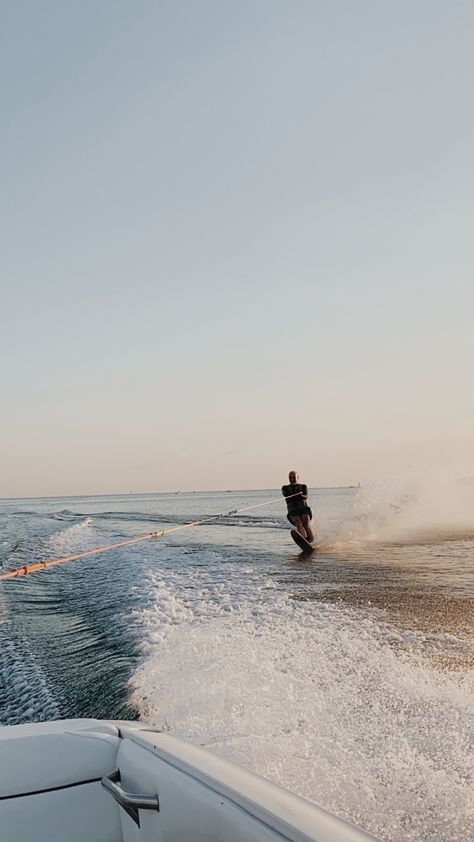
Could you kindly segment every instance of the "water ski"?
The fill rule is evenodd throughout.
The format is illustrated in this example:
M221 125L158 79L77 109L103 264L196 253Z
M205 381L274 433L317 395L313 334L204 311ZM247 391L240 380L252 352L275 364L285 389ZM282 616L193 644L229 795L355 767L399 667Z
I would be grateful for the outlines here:
M315 547L304 538L300 533L295 530L291 530L291 535L296 544L299 546L303 553L307 554L311 554L315 551Z

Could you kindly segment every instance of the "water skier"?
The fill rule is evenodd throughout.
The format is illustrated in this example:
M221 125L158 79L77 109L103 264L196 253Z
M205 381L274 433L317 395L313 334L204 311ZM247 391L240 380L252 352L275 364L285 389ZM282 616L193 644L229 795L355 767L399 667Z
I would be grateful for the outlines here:
M314 536L311 525L312 515L311 508L307 505L308 493L307 485L298 482L298 474L293 470L289 472L289 484L282 486L282 493L286 500L288 510L287 517L291 524L296 528L297 532L305 538L310 543L314 541Z

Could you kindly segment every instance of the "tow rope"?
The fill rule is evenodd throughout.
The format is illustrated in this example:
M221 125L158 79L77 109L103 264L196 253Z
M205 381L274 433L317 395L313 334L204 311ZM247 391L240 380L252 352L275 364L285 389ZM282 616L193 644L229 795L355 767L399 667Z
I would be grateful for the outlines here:
M22 566L0 574L0 581L14 579L36 573L55 566L80 559L108 552L115 549L145 541L156 539L172 533L207 523L222 518L235 516L249 510L273 504L279 502L281 498L276 498L271 500L205 518L163 530L154 531L129 539L55 559ZM285 497L287 500L300 495L301 492Z

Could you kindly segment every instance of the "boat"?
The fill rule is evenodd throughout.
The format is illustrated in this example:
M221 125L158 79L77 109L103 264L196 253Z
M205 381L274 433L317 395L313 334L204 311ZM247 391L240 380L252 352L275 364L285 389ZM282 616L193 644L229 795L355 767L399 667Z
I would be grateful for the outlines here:
M48 722L0 727L0 842L191 842L241 842L248 839L257 842L367 842L375 838L308 801L198 746L189 744L167 733L152 730L143 723L87 719L68 719Z

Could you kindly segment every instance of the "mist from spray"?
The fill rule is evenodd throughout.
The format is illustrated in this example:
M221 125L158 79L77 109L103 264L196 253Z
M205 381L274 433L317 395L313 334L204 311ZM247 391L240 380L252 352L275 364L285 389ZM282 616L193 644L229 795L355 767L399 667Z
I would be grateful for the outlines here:
M474 480L454 481L437 476L412 477L404 475L396 479L390 478L384 482L379 480L361 488L355 497L352 509L343 524L337 523L332 534L327 536L327 540L368 542L372 541L409 543L414 542L431 543L446 540L474 539Z

